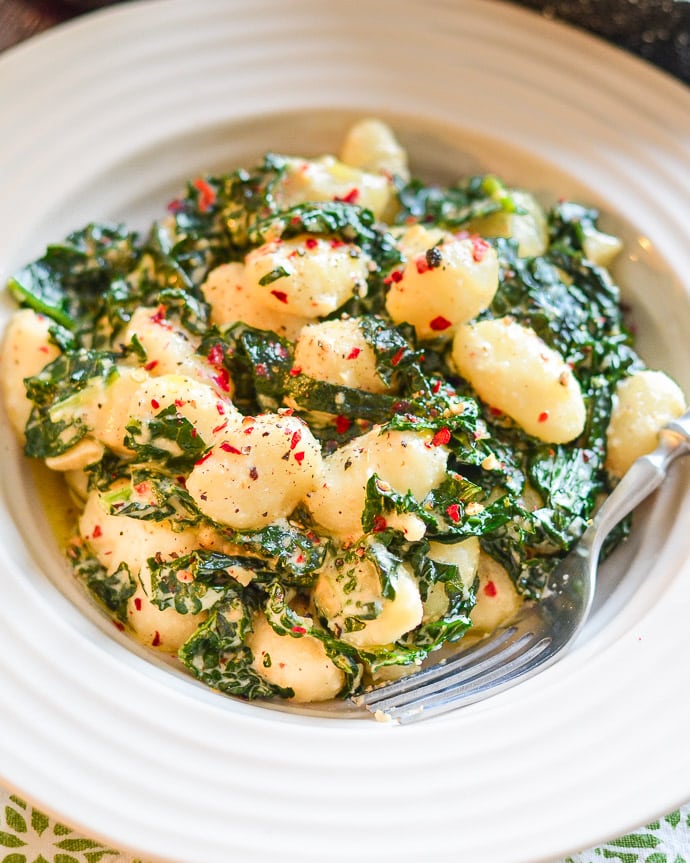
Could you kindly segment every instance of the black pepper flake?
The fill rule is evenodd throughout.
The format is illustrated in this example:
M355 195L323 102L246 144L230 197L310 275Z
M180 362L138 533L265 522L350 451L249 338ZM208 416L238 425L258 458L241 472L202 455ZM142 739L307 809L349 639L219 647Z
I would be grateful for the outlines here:
M252 466L249 471L249 475L252 480L257 480L258 478L258 471L256 467Z
M440 266L443 260L442 252L438 246L434 246L426 251L425 256L428 267L432 269Z
M348 470L352 465L352 461L349 457L344 464L344 470Z

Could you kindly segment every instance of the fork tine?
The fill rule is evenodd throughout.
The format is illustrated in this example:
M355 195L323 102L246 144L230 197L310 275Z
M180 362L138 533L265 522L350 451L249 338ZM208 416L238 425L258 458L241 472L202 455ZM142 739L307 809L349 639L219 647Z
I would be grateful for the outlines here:
M418 691L420 687L442 680L454 670L459 670L469 666L476 667L477 662L485 657L494 653L500 648L515 634L516 628L511 626L495 634L492 638L481 641L453 657L441 661L424 669L405 676L393 682L383 684L356 697L357 703L367 706L411 691Z
M487 661L498 652L509 648L518 627L510 626L494 634L491 638L481 641L451 658L446 658L437 663L417 672L405 676L393 682L383 684L357 697L357 703L368 706L404 696L408 693L417 694L422 688L427 692L432 684L434 691L453 675L467 669L469 674L481 667L485 669Z
M533 642L534 637L532 632L520 632L518 627L512 626L484 642L445 662L364 694L356 702L365 706L372 712L378 712L403 724L440 714L457 707L459 702L469 704L482 698L487 689L497 692L509 685L515 677L542 663L544 652L550 644L550 639L545 637Z

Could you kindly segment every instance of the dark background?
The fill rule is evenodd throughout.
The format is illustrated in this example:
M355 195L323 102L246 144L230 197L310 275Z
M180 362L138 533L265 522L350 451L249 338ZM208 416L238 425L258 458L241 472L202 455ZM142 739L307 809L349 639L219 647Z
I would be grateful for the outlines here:
M642 57L690 84L690 0L512 0L517 4L537 11L544 16L574 24ZM60 22L105 5L114 0L0 0L0 51Z

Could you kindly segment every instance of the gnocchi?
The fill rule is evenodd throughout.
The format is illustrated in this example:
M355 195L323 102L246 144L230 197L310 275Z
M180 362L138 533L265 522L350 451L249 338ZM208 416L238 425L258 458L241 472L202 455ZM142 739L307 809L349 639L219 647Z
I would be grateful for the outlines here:
M300 373L335 384L377 393L384 392L389 388L377 373L375 352L367 340L356 319L350 318L342 320L330 320L308 325L302 328L296 340L294 353L295 367Z
M285 208L304 202L339 200L366 207L378 218L390 218L395 201L392 177L379 166L380 159L375 156L366 160L375 170L362 170L360 165L348 164L329 155L316 159L288 159L287 170L278 192ZM363 149L357 151L352 147L347 149L344 155L358 162L365 153Z
M126 621L142 643L173 655L198 627L205 614L180 615L172 608L161 609L151 602L151 577L147 559L158 556L162 559L171 559L194 549L197 544L196 532L192 529L173 531L169 523L151 522L111 513L102 495L97 492L90 492L79 520L80 534L108 573L112 575L124 562L132 578L134 590L126 601Z
M133 314L121 337L121 342L126 344L136 340L144 350L146 357L145 367L148 373L154 376L172 374L178 374L207 383L212 383L223 393L232 394L232 380L228 377L219 378L218 371L208 359L199 355L197 351L198 342L193 335L167 318L161 308L139 308Z
M23 440L26 426L33 406L26 393L24 380L39 373L46 365L59 356L60 350L50 339L49 333L51 322L48 317L38 314L29 307L16 312L11 319L6 330L0 355L0 364L3 370L2 381L2 396L7 414L16 434Z
M531 329L510 318L506 317L467 325L458 330L453 342L452 357L457 370L472 385L484 402L513 419L525 432L545 442L565 443L574 439L583 431L585 420L585 405L578 382L568 364Z
M288 516L305 496L313 490L321 470L321 449L304 421L288 415L268 414L244 418L241 422L224 432L221 440L193 468L186 482L186 488L203 513L215 521L241 530L261 527Z
M253 656L252 666L256 673L275 686L293 691L290 700L300 703L328 700L336 697L344 686L345 680L342 672L327 655L323 643L314 637L307 634L296 636L278 634L271 626L264 615L260 613L254 617L252 631L248 637L247 644Z
M330 626L340 632L343 641L363 648L394 643L421 622L423 615L423 606L418 586L412 574L403 566L398 567L392 575L393 597L383 597L380 579L374 564L366 560L349 563L336 559L326 563L320 572L314 590L314 603L319 612L326 616Z
M346 135L341 148L340 157L344 163L370 172L409 179L409 172L407 154L388 125L375 118L369 118L360 121L351 126Z
M202 286L203 295L211 308L211 322L221 327L240 322L259 329L273 331L290 339L294 339L310 318L302 316L289 314L271 309L260 303L257 298L257 290L251 290L245 278L244 265L238 262L222 264L211 271Z
M245 276L249 289L259 305L272 312L300 316L310 319L326 316L334 312L353 296L365 296L367 291L368 257L354 244L333 243L313 236L269 242L248 254L245 263Z
M518 253L525 258L543 255L548 246L548 228L545 213L534 196L521 190L512 189L510 195L517 209L513 212L499 211L488 216L472 219L469 224L469 229L484 237L499 237L510 238L518 243Z
M306 495L306 503L316 522L326 529L344 538L354 539L362 532L362 513L364 508L368 481L375 474L397 491L410 493L420 502L445 476L448 451L443 445L433 445L431 435L406 432L383 431L375 428L341 447L324 460L318 484ZM403 531L408 527L415 530L417 523L414 517L397 521ZM396 523L395 513L385 521Z
M671 420L681 415L685 409L685 398L678 385L662 371L642 370L622 380L616 388L614 404L606 435L607 441L606 467L616 476L621 477L637 458L650 452L656 447L659 430Z
M414 326L417 336L421 340L450 336L458 325L474 318L490 304L498 286L498 260L495 250L487 241L477 235L457 238L419 225L411 228L400 237L400 244L407 260L403 268L393 272L390 277L391 283L386 299L386 309L396 323L408 322Z

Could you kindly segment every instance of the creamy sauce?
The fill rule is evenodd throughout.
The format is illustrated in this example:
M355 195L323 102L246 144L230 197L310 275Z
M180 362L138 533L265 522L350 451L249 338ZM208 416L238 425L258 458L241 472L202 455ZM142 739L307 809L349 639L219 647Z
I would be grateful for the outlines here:
M77 532L77 522L79 510L67 485L62 474L51 470L41 460L31 459L29 463L36 491L47 520L61 548L65 549Z

